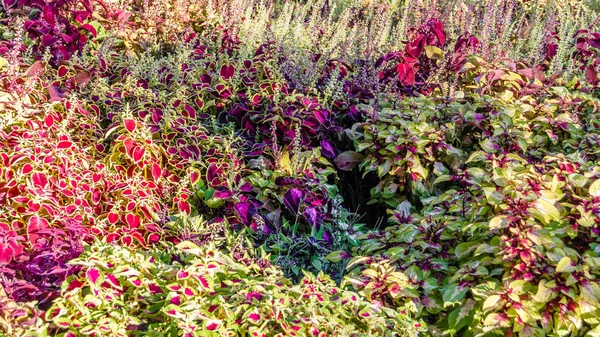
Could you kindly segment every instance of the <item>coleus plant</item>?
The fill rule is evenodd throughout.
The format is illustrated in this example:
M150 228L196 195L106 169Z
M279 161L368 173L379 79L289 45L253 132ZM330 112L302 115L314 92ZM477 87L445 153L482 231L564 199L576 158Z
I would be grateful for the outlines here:
M396 296L390 287L380 287L376 296L383 297L393 307L407 308L430 318L429 333L447 333L451 335L482 335L499 332L529 336L564 330L574 334L596 333L598 322L591 318L598 309L599 292L595 260L598 223L593 218L598 181L597 151L588 146L597 138L598 101L592 95L556 87L513 102L468 95L464 101L441 106L428 123L442 123L446 142L469 156L455 155L450 162L447 156L438 156L438 176L430 184L426 194L417 194L418 198L401 197L390 218L391 227L365 234L356 258L349 265L374 263L382 259L396 264L419 294L418 298L412 293ZM354 284L360 290L378 279L361 277L358 267ZM395 131L396 125L383 130Z
M198 246L185 240L177 245L141 253L122 247L98 244L86 247L86 253L72 263L85 266L81 273L70 277L63 285L63 295L47 312L47 318L53 322L60 335L99 335L109 333L116 335L156 335L159 331L192 336L212 336L248 334L252 336L277 336L292 335L325 336L331 334L344 336L367 335L412 335L416 329L408 316L400 315L392 310L381 310L357 294L337 287L325 274L307 275L299 284L293 285L275 268L262 264L246 252L246 258L235 261L230 254L216 250L213 244Z
M5 0L1 2L5 11L12 12L24 11L29 14L28 20L24 21L23 28L31 42L33 56L37 59L43 58L46 53L50 55L49 61L55 66L61 61L69 60L71 56L82 51L88 39L96 37L96 29L89 22L94 12L94 3L104 4L99 0L63 0L50 2L37 0Z
M422 25L418 27L411 27L407 34L407 41L404 50L390 53L380 58L375 65L379 68L384 67L378 74L380 81L387 83L392 83L398 85L400 89L410 95L414 93L421 93L426 94L432 90L435 84L429 83L429 79L440 69L441 61L444 57L444 53L443 49L446 43L446 34L443 28L442 22L436 18L430 18Z

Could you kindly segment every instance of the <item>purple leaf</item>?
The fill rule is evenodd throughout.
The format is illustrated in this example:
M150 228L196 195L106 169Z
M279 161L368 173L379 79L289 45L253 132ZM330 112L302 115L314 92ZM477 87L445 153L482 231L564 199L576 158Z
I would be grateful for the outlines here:
M253 217L257 212L256 208L252 203L248 202L239 202L241 203L237 203L234 207L236 213L244 225L250 225L251 221Z
M318 219L317 211L315 207L307 207L304 212L304 216L306 220L311 226L316 227L317 225L317 217Z
M291 211L295 213L297 213L299 208L300 203L304 195L303 191L296 188L290 188L284 195L284 205Z
M336 152L337 152L332 145L330 141L325 140L321 140L321 151L323 155L327 158L335 158L337 154Z

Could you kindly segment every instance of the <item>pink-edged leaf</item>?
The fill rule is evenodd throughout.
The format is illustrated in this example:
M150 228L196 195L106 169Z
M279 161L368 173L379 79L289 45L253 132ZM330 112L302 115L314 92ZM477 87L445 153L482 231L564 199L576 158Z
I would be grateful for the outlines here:
M136 127L136 123L135 120L131 119L125 119L123 120L125 128L130 132L132 132L134 131Z
M44 188L48 184L48 180L46 175L44 173L38 172L36 172L32 174L32 179L35 186L39 188Z
M83 84L83 85L89 82L91 78L91 74L89 72L85 71L79 71L75 77L75 82L79 84Z
M46 63L42 61L36 61L29 67L25 74L25 76L38 76L42 75L45 71L46 65Z
M51 101L61 101L63 98L63 94L60 89L55 86L52 86L52 85L48 87L48 91L50 98Z

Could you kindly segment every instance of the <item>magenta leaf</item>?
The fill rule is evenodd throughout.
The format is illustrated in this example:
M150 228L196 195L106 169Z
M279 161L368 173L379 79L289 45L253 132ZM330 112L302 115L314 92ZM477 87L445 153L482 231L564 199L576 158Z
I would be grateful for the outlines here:
M297 213L299 209L300 204L304 195L303 191L299 189L295 188L290 188L284 195L283 200L284 206L294 213Z

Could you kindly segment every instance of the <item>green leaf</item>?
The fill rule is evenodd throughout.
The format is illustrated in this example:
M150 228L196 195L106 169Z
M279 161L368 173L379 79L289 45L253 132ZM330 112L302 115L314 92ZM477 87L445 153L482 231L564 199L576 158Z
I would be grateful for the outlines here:
M600 195L600 179L596 180L591 184L591 185L589 189L589 194L593 197L599 197Z
M443 50L435 46L425 46L424 48L426 56L431 59L441 59L443 56Z
M476 249L476 247L481 243L479 242L476 241L472 242L467 242L459 244L455 249L455 253L456 257L460 259L471 252Z
M576 187L584 187L587 182L587 178L580 174L574 173L572 174L570 174L568 178L571 184Z
M342 260L344 255L346 255L346 252L342 250L340 250L332 252L325 257L328 260L332 262L338 262Z
M501 297L498 295L492 295L488 297L487 297L483 304L482 310L485 312L492 310L498 307L502 304L501 301Z
M515 280L509 284L509 287L512 291L512 293L521 294L527 293L530 288L531 288L531 284L528 282L524 280Z
M504 228L508 225L509 221L507 216L500 215L491 219L489 223L489 228L491 229L498 230Z
M535 217L546 225L548 225L552 220L556 221L560 221L560 214L557 208L553 204L548 201L544 199L538 199L535 204L533 209L530 210L530 213Z
M434 184L433 182L432 187L440 183L445 182L450 180L451 176L446 174L444 174L435 179Z
M556 272L561 273L568 273L576 271L578 269L576 265L573 265L572 261L569 257L565 256L558 263L556 267Z
M448 307L461 302L464 297L469 289L469 287L460 286L455 283L449 285L444 292L442 298L444 302L444 307Z
M484 187L483 189L487 200L490 204L494 205L498 205L502 203L503 199L504 196L493 187Z

